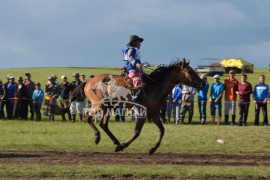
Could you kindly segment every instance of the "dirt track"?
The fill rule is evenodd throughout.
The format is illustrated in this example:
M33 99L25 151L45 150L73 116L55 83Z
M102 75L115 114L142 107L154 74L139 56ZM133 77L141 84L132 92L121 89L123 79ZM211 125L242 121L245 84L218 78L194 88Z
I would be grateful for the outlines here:
M118 165L124 164L141 165L139 164L148 165L203 165L228 166L226 165L235 166L270 166L270 155L230 155L214 154L210 155L196 154L161 154L157 153L151 156L147 154L133 153L132 154L126 153L107 153L67 152L0 152L0 164L34 164L57 165L73 165L80 164L91 165L114 164L112 165L120 164Z

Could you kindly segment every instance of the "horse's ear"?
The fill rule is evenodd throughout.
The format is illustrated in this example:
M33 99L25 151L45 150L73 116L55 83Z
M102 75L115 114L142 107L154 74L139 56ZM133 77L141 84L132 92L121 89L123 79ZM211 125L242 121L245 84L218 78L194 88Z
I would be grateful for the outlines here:
M186 65L186 60L187 59L183 58L182 65L182 69L184 69Z
M188 66L190 62L190 58L186 64Z

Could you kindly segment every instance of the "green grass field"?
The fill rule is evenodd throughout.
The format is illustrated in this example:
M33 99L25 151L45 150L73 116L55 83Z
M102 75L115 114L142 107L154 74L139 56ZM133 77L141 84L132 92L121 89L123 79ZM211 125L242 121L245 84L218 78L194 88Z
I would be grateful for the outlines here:
M165 135L160 147L152 158L158 158L162 154L169 154L176 157L182 154L189 156L202 155L211 155L218 154L226 157L222 159L209 159L209 163L217 162L217 165L207 165L207 160L204 160L205 165L199 162L197 165L191 164L172 164L168 163L160 164L133 164L128 161L121 163L105 162L104 164L70 163L63 164L56 159L52 159L54 164L40 162L36 163L29 162L24 164L25 160L31 161L32 157L24 157L28 152L45 154L49 152L70 153L81 153L90 154L86 157L91 161L91 156L98 153L105 153L116 156L120 159L123 155L141 153L144 158L145 155L154 144L159 133L157 127L152 123L146 123L139 138L135 141L125 150L114 155L114 151L115 147L106 134L98 127L101 132L101 141L99 145L95 145L93 130L85 123L62 123L59 115L54 122L50 123L46 117L42 122L22 121L0 121L0 179L117 179L230 179L270 179L270 128L263 126L253 126L254 110L254 105L251 104L248 121L250 126L243 127L235 126L197 125L198 121L198 109L195 103L194 116L195 125L186 125L178 126L171 124L165 124ZM40 81L43 85L47 80L47 76L55 74L59 77L65 73L71 82L73 72L79 72L87 75L105 73L120 74L119 68L100 67L102 68L54 68L0 69L0 78L4 79L7 74L11 74L16 77L23 76L25 72L30 72L35 82ZM109 127L118 139L123 143L131 137L135 124L129 120L125 123L116 123L112 117ZM253 86L257 83L260 74L266 75L266 83L270 83L270 75L265 67L261 69L255 69L255 74L248 74L248 80ZM234 162L240 161L238 165L222 164L227 161L226 156L232 155L244 158L242 159L233 159ZM226 142L223 144L218 144L216 139L222 139ZM22 162L12 162L21 155ZM6 156L10 153L16 153L18 156ZM214 80L209 76L208 80L211 84ZM251 160L255 165L247 165ZM255 157L255 159L250 160L249 157ZM235 77L239 80L239 74ZM209 118L210 110L207 111ZM194 161L201 161L199 158ZM224 76L221 81L226 77ZM258 158L257 164L256 157Z

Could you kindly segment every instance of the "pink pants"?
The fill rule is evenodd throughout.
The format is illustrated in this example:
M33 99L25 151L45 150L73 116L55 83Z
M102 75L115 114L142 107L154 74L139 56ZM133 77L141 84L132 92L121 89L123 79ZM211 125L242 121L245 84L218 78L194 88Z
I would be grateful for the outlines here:
M130 76L128 77L132 79L134 87L137 88L142 87L142 82L141 78L142 74L141 72L131 72L127 75Z

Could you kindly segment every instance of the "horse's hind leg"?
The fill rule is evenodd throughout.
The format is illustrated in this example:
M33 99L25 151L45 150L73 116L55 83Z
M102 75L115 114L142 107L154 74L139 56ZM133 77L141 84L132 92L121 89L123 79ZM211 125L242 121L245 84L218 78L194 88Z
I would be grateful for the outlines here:
M136 124L135 130L132 137L126 142L122 144L117 146L115 150L115 152L121 151L126 148L139 136L143 126L145 122L146 118L138 118Z
M100 127L104 130L109 137L110 137L114 144L119 145L120 145L119 141L118 140L112 133L109 129L108 126L108 122L110 118L110 116L105 112L107 112L106 109L100 123Z
M90 126L91 126L95 133L95 142L97 145L100 141L100 133L96 126L95 125L92 120L92 118L94 114L93 110L91 113L87 113L85 117L86 123L87 121Z
M156 124L160 131L160 134L157 140L155 145L153 145L155 146L151 148L149 152L150 155L154 153L158 148L159 147L165 132L164 126L163 125L160 119L159 115L158 115L154 117L153 118L153 122Z

